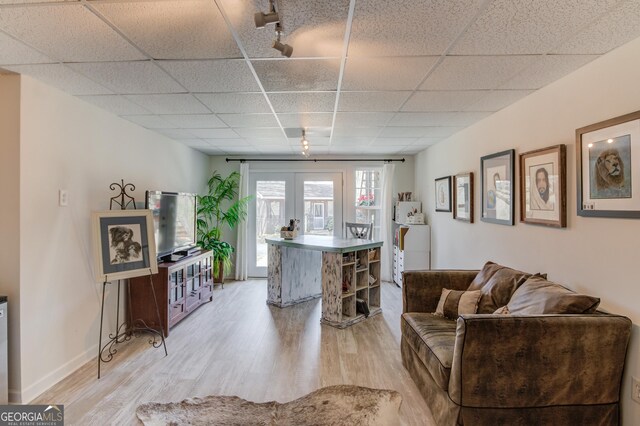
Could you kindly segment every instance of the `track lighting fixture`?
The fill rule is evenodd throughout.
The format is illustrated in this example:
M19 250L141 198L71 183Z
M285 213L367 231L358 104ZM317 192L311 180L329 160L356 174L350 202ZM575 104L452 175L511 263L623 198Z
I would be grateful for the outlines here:
M258 12L254 14L254 19L256 28L264 28L267 24L274 23L278 23L280 20L279 14L276 12L274 2L273 0L269 0L269 12L267 13Z
M275 27L276 38L273 42L272 47L280 52L282 56L291 57L293 51L293 47L287 44L280 43L281 37L283 29L280 23L277 23Z
M291 57L291 56L293 52L293 47L287 44L283 44L278 40L274 40L272 47L277 50L280 51L282 56Z
M310 154L309 149L310 148L308 140L306 138L305 129L302 129L302 136L301 140L302 148L302 155L308 158Z

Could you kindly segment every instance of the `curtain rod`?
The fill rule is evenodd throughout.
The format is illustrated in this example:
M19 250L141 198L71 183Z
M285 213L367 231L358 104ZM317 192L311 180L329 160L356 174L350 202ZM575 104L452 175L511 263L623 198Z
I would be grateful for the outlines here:
M242 163L249 162L372 162L381 161L386 163L397 162L405 163L405 158L399 159L234 159L226 158L226 162L233 162L237 161Z

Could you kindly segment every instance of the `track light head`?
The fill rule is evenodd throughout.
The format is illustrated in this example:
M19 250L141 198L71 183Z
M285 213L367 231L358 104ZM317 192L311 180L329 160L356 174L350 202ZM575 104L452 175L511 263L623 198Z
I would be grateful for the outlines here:
M261 12L254 13L254 19L256 28L264 28L267 24L276 23L280 22L279 14L273 11L266 14Z
M293 47L287 44L283 44L278 40L274 40L272 47L277 50L281 52L282 56L291 57L291 56L293 52Z

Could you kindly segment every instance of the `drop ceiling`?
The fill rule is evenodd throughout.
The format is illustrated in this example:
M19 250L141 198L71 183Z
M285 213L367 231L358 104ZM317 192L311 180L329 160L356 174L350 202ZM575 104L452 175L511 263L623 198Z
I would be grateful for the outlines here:
M305 127L313 155L370 153L397 155L413 155L537 90L640 35L640 2L636 0L277 0L284 32L283 41L294 47L293 57L284 59L271 46L274 28L255 29L253 13L268 10L268 0L158 0L154 1L98 0L0 0L0 68L31 76L144 127L211 155L254 154L297 154L300 150L299 137L290 137Z

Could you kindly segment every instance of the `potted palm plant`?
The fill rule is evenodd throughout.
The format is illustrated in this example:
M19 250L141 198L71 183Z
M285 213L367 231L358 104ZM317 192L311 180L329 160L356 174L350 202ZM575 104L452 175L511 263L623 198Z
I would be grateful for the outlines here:
M198 196L197 224L198 238L198 245L204 249L213 251L214 263L214 282L222 283L224 279L224 271L231 267L231 260L234 249L230 244L222 240L224 228L234 229L239 223L246 218L248 205L251 198L250 196L238 199L238 194L240 174L236 171L224 178L215 170L207 183L208 191L206 195Z

